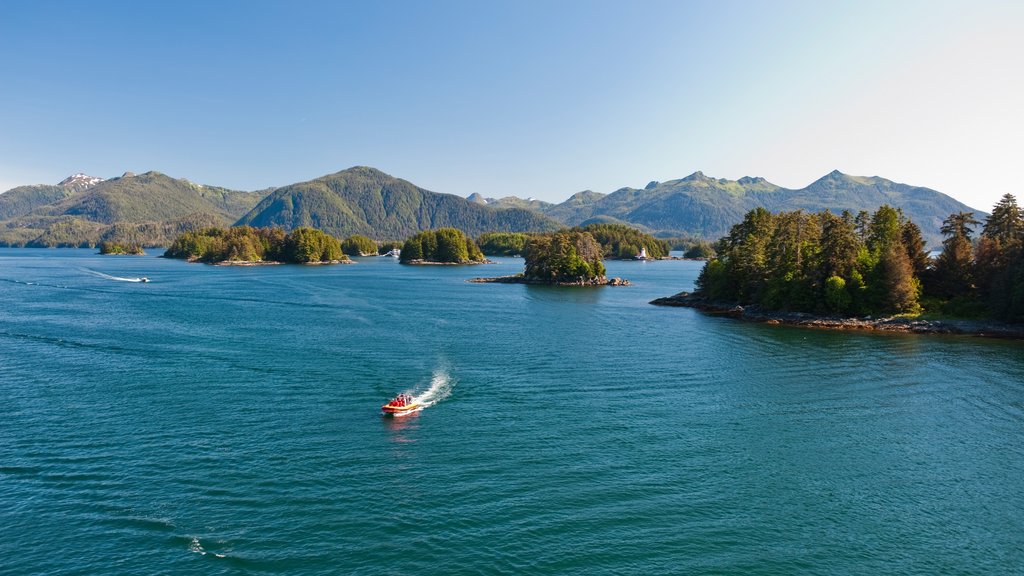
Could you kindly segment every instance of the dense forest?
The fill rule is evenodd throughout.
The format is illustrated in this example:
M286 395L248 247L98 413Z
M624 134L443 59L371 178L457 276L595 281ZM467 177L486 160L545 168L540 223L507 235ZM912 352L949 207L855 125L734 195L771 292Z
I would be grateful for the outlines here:
M646 249L646 255L650 258L661 258L669 255L670 247L666 241L657 239L634 228L622 224L612 223L596 223L582 227L581 230L591 234L597 242L601 244L604 258L632 259L639 255L642 249Z
M645 248L648 258L660 258L669 255L670 246L666 241L657 239L634 228L622 224L612 223L596 223L574 229L589 233L601 246L603 258L633 259ZM535 235L523 233L502 233L487 233L480 236L478 242L483 252L488 255L509 256L524 255L529 239Z
M986 220L979 240L973 240L973 226L980 224L969 211L953 213L942 225L944 251L933 261L925 251L921 230L899 210L883 205L873 214L785 212L773 214L762 208L753 209L716 245L717 256L704 267L697 281L697 293L713 300L760 305L767 309L859 316L877 314L936 312L954 315L984 316L1013 321L1024 321L1024 217L1013 196L1006 194Z
M421 232L409 238L404 244L401 250L400 262L405 263L429 262L438 263L456 263L460 264L485 262L486 259L477 244L460 230L453 228L443 228Z
M526 245L524 277L528 280L555 283L584 283L604 279L605 269L602 259L603 249L601 244L588 232L577 229L558 231L552 234L538 235L531 237Z
M356 234L349 237L342 241L341 246L344 253L348 255L359 256L370 256L378 254L378 247L376 242L365 236Z
M145 252L140 244L125 244L114 242L101 242L99 253L103 255L145 255Z
M187 232L179 236L165 253L164 257L194 260L210 263L227 261L305 263L333 262L347 260L337 239L313 228L298 228L287 234L280 228L253 228L246 225L227 229L211 228L194 232Z
M481 250L485 255L492 256L519 256L524 254L527 243L531 235L526 233L506 232L489 232L481 235L477 240Z

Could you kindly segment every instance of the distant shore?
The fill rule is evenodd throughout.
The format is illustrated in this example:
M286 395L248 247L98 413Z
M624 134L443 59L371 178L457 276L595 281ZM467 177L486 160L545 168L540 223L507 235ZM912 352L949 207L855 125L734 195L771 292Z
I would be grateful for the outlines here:
M244 267L267 266L272 266L290 264L289 262L271 261L221 261L209 263L214 266L233 266ZM315 266L320 265L351 264L356 264L351 260L331 260L333 261L309 262L295 263L295 264ZM188 262L192 263L201 262L199 259L189 259Z
M942 334L965 335L1011 339L1024 339L1024 325L1015 325L994 321L972 320L928 320L903 316L854 318L850 317L820 316L806 313L767 311L755 306L741 306L735 303L714 302L688 292L683 292L672 296L655 299L650 304L693 308L711 314L722 315L747 321L822 329L895 332L922 334Z
M420 260L411 260L409 261L400 261L401 264L409 265L430 266L461 266L472 265L495 264L495 262L490 260L462 262L444 262Z
M590 281L570 282L551 282L533 279L529 279L521 275L516 275L486 278L472 278L467 281L471 283L494 283L517 284L562 286L627 286L631 285L628 279L616 278L609 279L602 277Z

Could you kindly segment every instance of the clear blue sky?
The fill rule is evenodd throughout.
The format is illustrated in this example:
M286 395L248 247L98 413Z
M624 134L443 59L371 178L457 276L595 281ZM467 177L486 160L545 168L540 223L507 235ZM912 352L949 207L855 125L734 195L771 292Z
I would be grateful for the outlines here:
M1018 174L1024 154L1024 1L787 2L493 1L258 2L254 1L74 2L2 0L0 10L0 190L28 183L54 183L77 170L102 177L153 170L203 183L249 190L306 180L355 165L370 165L432 190L457 194L516 195L559 201L584 188L603 192L681 177L698 170L717 177L763 176L781 186L802 187L833 169L935 188L985 211L1005 192L1024 195Z

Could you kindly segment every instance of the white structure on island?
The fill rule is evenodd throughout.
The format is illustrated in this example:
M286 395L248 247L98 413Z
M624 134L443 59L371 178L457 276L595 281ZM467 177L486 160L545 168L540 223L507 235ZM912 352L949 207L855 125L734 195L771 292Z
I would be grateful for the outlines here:
M640 260L647 260L648 258L645 247L641 247L641 251L635 256L635 259Z

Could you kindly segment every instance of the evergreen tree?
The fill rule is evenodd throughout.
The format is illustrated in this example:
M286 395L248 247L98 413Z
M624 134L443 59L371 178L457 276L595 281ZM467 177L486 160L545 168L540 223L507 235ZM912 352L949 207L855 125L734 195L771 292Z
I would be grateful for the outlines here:
M933 270L927 275L926 292L940 297L951 298L967 295L974 289L974 253L972 241L973 227L981 223L974 218L973 212L957 212L949 216L943 223L940 231L945 237L941 254L936 259Z
M978 286L990 311L996 318L1012 321L1024 321L1024 216L1013 195L1007 193L994 207L992 213L986 220L976 253L975 274Z
M1007 192L995 205L990 216L986 219L983 230L983 236L990 239L997 240L1004 244L1020 240L1024 231L1024 215L1018 206L1015 197Z
M910 221L905 221L902 227L901 234L902 242L906 250L913 269L914 275L920 278L925 274L928 268L930 261L928 253L926 249L921 230L916 224Z

